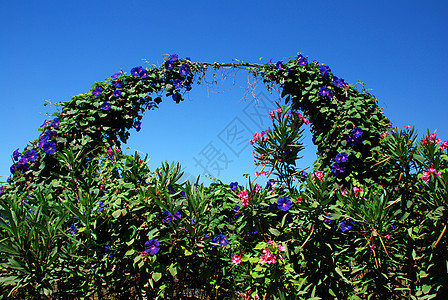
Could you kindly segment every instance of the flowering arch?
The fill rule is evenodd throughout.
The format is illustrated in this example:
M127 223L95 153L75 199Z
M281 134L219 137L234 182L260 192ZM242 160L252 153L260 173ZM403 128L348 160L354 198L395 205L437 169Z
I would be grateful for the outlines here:
M291 102L292 109L299 110L311 121L311 129L313 140L318 147L318 160L314 168L323 170L328 167L339 181L349 178L358 181L384 180L382 176L372 176L373 172L381 172L381 164L377 164L381 159L380 135L389 124L389 120L384 117L374 97L366 92L358 90L333 74L328 66L315 61L309 63L307 58L300 54L295 58L286 62L268 63L263 65L244 63L209 63L193 62L188 58L180 58L176 55L171 55L162 66L153 66L149 68L135 67L127 74L121 70L104 81L95 83L91 90L60 104L62 110L54 114L54 119L46 122L41 126L42 133L38 140L25 148L20 159L10 168L13 174L21 175L30 169L34 181L52 180L51 172L58 172L59 168L54 152L63 149L71 148L75 151L82 150L92 158L112 147L120 148L121 142L126 142L133 127L138 132L141 127L141 118L145 110L155 109L162 101L162 92L178 103L183 100L182 93L191 90L193 83L199 82L208 70L212 68L216 70L222 67L245 68L255 76L261 77L269 90L275 86L279 86L286 103ZM17 152L14 157L19 158L21 154Z

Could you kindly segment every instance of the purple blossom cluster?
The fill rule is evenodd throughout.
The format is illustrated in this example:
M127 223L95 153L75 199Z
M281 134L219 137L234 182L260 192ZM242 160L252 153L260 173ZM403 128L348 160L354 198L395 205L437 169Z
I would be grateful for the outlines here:
M359 127L354 127L352 130L352 134L347 140L350 146L352 146L352 147L363 143L363 132L361 128Z
M333 96L333 92L326 86L323 86L319 88L319 94L323 97L329 100L331 100Z
M349 172L349 168L347 164L346 164L348 160L348 154L344 152L341 152L336 155L335 159L335 163L331 166L331 171L335 176L339 177L343 177L347 176Z

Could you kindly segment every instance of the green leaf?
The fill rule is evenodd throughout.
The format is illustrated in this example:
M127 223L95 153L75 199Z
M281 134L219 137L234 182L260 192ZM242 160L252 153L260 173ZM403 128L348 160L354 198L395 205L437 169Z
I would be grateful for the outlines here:
M162 276L162 273L158 272L154 272L152 275L152 279L156 282L160 280Z

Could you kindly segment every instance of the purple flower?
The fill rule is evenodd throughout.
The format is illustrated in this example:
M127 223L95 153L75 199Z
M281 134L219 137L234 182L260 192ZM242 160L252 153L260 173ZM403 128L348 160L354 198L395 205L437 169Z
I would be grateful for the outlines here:
M268 191L272 191L273 188L275 184L275 180L273 179L269 179L266 186L266 189L268 189Z
M29 169L28 160L27 158L23 157L18 161L17 168L17 169L23 172L27 171Z
M112 255L110 252L114 250L109 246L111 245L106 245L105 248L105 252L108 253L108 257L111 257Z
M233 182L228 186L230 186L230 190L234 191L243 190L243 187L239 185L238 186L238 182Z
M182 81L180 79L176 79L173 81L173 85L175 89L180 89L182 84Z
M121 74L120 73L116 73L112 75L111 78L113 79L117 79Z
M352 131L352 136L348 138L348 143L352 146L356 146L354 145L361 144L363 141L363 132L361 128L359 127L354 127Z
M0 195L3 194L4 190L4 186L0 186Z
M18 161L18 160L21 155L20 151L19 153L19 148L17 148L13 153L13 157L14 161Z
M292 204L292 203L288 197L284 196L284 197L279 198L277 202L277 208L282 211L287 211L291 208Z
M117 89L122 87L123 86L123 82L119 80L113 80L112 83L113 87Z
M59 127L60 123L59 117L58 119L57 117L53 119L52 124L53 128L57 129Z
M38 157L38 152L35 150L31 150L24 153L24 157L30 162L35 161Z
M174 61L173 62L178 60L178 55L177 54L173 54L169 56L168 60Z
M47 154L51 154L55 152L56 150L56 144L52 141L48 141L43 145L43 149Z
M163 222L168 223L172 221L172 217L170 213L168 211L164 211L162 215L162 220Z
M181 194L183 197L186 197L186 195L185 191L182 191Z
M170 183L167 187L169 193L172 194L176 193L176 192L174 188Z
M115 90L113 93L113 94L116 98L120 98L122 95L121 91L119 90Z
M330 78L330 73L331 71L329 67L325 65L319 65L319 67L318 67L321 73L325 80L329 80Z
M137 66L139 67L135 67L131 69L131 75L134 76L139 76L139 74L143 69L143 67L141 66Z
M342 232L346 232L350 230L351 228L352 230L353 225L354 225L352 221L352 219L347 219L349 220L345 220L341 223L340 227Z
M104 102L101 107L102 109L102 110L106 111L110 110L111 106L112 105L108 102Z
M100 201L98 206L99 206L98 210L99 212L103 211L104 207L104 202L102 201Z
M307 172L303 171L298 174L302 177L303 180L301 181L307 180L309 176L309 174Z
M185 76L189 74L190 72L190 66L187 64L185 64L179 68L179 73L181 76Z
M333 222L332 218L331 220L332 215L331 214L327 214L325 217L323 222L329 225L331 225Z
M278 61L276 64L277 69L282 70L286 70L286 69L283 63L281 62L283 61Z
M221 234L219 235L214 238L213 237L213 242L219 244L224 247L226 247L228 245L228 241L225 238L227 237L223 234ZM215 247L215 245L212 245L212 247Z
M189 61L191 61L191 58L189 57L184 58Z
M102 91L101 87L98 86L94 88L92 92L93 96L96 97L100 95L101 95Z
M14 164L12 166L11 164L10 171L12 175L13 173L13 175L18 171L18 167Z
M340 177L345 177L348 173L348 168L346 164L340 163L334 163L331 167L331 171L335 176Z
M329 100L333 97L333 93L328 87L324 86L321 86L319 90L319 94L323 97L327 98Z
M341 88L345 86L346 84L344 80L339 78L335 76L333 76L332 81L335 86Z
M299 54L297 59L298 59L299 66L305 66L308 64L308 60L305 56L304 58L301 54Z
M160 246L159 242L155 239L149 239L145 244L145 251L147 254L154 255L160 250Z
M141 129L141 122L137 122L134 126L134 127L138 133Z
M172 60L167 60L165 63L165 68L168 70L172 70L174 68L174 64Z
M348 161L348 154L344 152L340 152L342 153L338 153L335 158L335 162L338 163L343 163Z
M75 224L72 224L70 228L70 232L72 235L76 234L76 233L78 229L77 229Z
M148 71L146 69L142 69L139 73L139 76L142 78L147 78L149 75Z
M176 211L174 214L174 219L177 220L181 220L182 218L182 216L180 212Z

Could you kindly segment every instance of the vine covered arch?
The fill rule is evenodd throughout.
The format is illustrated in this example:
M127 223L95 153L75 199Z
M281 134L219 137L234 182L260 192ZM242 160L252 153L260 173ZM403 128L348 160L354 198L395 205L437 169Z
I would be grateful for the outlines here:
M427 135L419 144L414 129L393 129L372 95L349 84L331 72L330 67L299 54L289 61L263 64L239 63L205 63L170 55L161 66L135 67L128 73L121 70L104 81L96 82L90 90L58 105L60 109L40 127L41 135L22 150L13 152L10 183L0 188L0 292L21 299L94 297L111 299L178 298L190 289L221 299L334 299L401 299L423 294L425 299L447 294L447 266L448 178L448 141L442 142L435 133ZM277 171L264 187L251 181L246 188L235 182L228 184L215 179L208 187L198 182L181 181L182 173L179 165L165 163L155 170L149 170L146 159L119 151L133 130L140 131L143 112L158 108L163 101L182 102L184 94L202 81L208 72L217 72L223 67L243 69L262 81L268 90L279 90L284 103L270 113L273 127L256 134L250 141L259 164ZM306 180L303 170L298 170L295 163L303 146L300 141L303 125L309 122L318 157L313 172Z
M381 168L382 151L380 141L381 133L388 130L390 122L382 113L375 98L365 91L360 91L332 73L330 67L316 61L308 62L308 58L300 54L295 58L286 62L261 64L239 63L211 63L193 62L188 58L179 58L175 54L166 59L163 65L147 68L135 67L128 74L121 70L104 81L96 82L88 92L75 96L71 100L58 104L62 109L54 114L54 120L47 121L41 128L43 132L39 138L25 148L24 152L36 150L37 160L23 165L19 162L11 167L11 174L20 175L29 170L27 180L36 181L51 180L51 174L60 169L52 153L69 147L75 151L82 150L92 158L112 147L120 148L121 142L126 142L133 128L139 131L144 110L154 110L162 101L162 94L179 104L183 99L183 93L192 89L193 85L200 82L204 75L211 69L215 71L222 67L243 68L253 75L261 78L269 90L278 85L286 104L290 103L293 110L300 110L311 122L311 130L313 141L318 147L318 160L314 168L319 169L331 168L339 181L369 182L374 181L385 184L387 175ZM338 153L346 153L350 158L347 163L342 164L334 159Z

